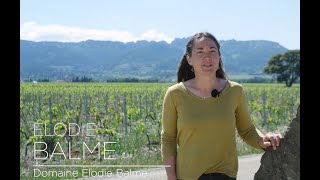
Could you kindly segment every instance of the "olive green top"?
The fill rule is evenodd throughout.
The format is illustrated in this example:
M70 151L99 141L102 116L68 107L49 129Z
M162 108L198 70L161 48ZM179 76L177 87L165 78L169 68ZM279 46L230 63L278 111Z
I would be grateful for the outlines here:
M259 130L255 128L250 118L247 107L245 94L241 85L238 83L228 80L227 84L218 97L203 98L195 95L186 88L183 82L181 82L169 87L165 95L163 103L161 142L161 153L163 161L168 156L176 156L176 174L178 179L189 180L193 180L198 178L204 173L211 173L216 172L223 173L231 177L236 177L238 169L238 160L236 144L236 129L243 141L251 146L258 149L262 149L258 143L263 134Z

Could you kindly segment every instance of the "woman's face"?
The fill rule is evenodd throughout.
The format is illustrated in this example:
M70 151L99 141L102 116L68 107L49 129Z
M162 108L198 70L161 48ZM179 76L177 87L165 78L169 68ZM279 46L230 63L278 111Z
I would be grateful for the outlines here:
M213 76L215 77L216 72L219 68L219 62L220 58L218 48L214 41L211 39L207 37L203 37L195 40L193 45L192 50L191 56L188 56L187 59L189 64L192 65L194 70L195 76Z

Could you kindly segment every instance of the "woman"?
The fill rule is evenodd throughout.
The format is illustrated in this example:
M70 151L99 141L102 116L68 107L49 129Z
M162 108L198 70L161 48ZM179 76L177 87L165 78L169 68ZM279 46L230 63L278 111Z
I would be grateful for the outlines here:
M270 133L263 135L260 131L256 129L251 121L248 111L244 92L241 85L233 81L227 80L222 65L220 50L220 46L216 38L208 32L202 32L194 35L189 41L186 46L186 51L179 65L177 77L177 84L169 87L164 98L162 115L163 119L161 137L161 151L163 160L165 165L170 165L166 169L168 180L177 179L187 180L192 179L236 179L238 168L238 164L236 144L236 129L242 139L251 146L258 149L264 149L269 146L272 146L274 150L279 146L281 135Z

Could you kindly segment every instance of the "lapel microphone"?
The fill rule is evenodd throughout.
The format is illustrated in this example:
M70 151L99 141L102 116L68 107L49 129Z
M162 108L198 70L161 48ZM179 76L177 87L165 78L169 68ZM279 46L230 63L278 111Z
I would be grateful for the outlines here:
M213 97L216 97L220 95L221 92L216 89L213 89L211 93L212 98Z

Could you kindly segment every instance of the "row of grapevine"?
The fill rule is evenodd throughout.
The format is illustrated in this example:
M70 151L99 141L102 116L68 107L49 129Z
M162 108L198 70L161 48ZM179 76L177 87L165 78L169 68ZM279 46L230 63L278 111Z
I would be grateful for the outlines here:
M118 142L111 146L120 157L123 154L136 154L143 146L150 150L153 148L159 148L161 127L161 122L162 102L165 92L171 84L159 83L141 83L137 84L131 83L43 83L34 84L22 83L20 90L20 101L21 145L25 157L30 157L32 150L31 145L38 141L46 142L48 150L51 154L55 147L54 144L58 142L67 142L61 146L66 149L70 142L72 150L79 149L80 142L88 142L93 148L97 141L113 141ZM256 126L269 130L273 130L280 126L287 126L292 118L300 102L300 86L295 86L291 88L286 88L280 85L256 85L244 84L245 93L247 98L249 111ZM47 127L47 134L59 133L63 133L66 127L68 131L75 131L75 129L61 125L73 123L79 125L80 128L86 129L88 123L92 123L95 134L97 135L95 139L88 139L85 134L74 137L67 134L62 137L50 136L35 136L34 131L34 123L42 124L42 127Z

